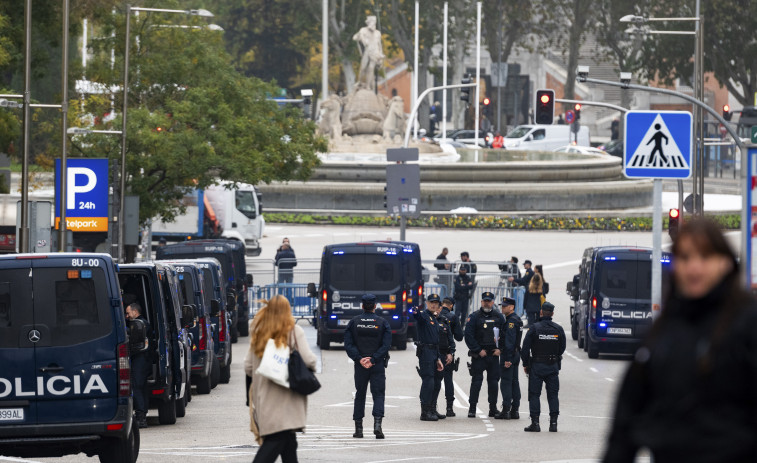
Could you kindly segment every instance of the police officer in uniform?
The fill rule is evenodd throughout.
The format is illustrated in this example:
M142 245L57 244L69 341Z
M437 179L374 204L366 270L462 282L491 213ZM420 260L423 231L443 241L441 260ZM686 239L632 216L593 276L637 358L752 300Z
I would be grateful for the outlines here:
M440 299L438 294L431 294L427 299L427 304L430 310L436 314L438 323L438 338L440 359L444 367L442 371L436 371L434 378L433 403L433 413L440 419L444 419L448 415L438 413L437 408L438 397L441 389L442 380L447 376L447 372L449 371L450 384L445 384L445 391L453 387L451 383L451 370L453 367L454 355L456 347L450 322L448 317L443 315L440 305ZM452 405L448 399L448 411ZM452 390L452 397L454 401L454 390Z
M500 386L503 404L502 411L494 417L497 419L519 419L519 408L521 396L518 374L518 369L520 362L520 350L523 327L523 322L515 312L515 300L509 297L503 297L502 312L506 319L506 323L502 340L502 352L500 360L501 371Z
M344 342L345 350L354 363L354 378L356 391L354 400L353 417L355 424L355 432L352 437L363 438L363 421L367 388L369 383L373 400L374 432L377 439L383 439L382 420L384 415L385 387L386 380L385 370L392 338L390 324L383 318L374 313L377 300L374 294L365 294L362 298L363 313L350 320L344 334Z
M449 324L454 340L459 342L464 340L464 334L457 314L453 312L454 306L454 300L450 297L445 297L442 302L442 307L440 317L445 317ZM443 379L445 387L446 405L446 416L450 417L454 417L455 413L453 409L454 399L453 373L457 370L459 363L459 358L453 359L453 363L446 365L443 372ZM438 391L435 396L438 396Z
M500 333L505 325L505 320L502 314L494 309L494 294L490 292L483 292L482 297L482 305L480 309L469 316L465 325L465 340L469 350L469 354L472 358L470 368L472 379L469 397L470 406L468 416L470 418L475 418L476 408L481 387L483 383L483 373L487 372L489 416L493 417L498 413L497 406L499 371L499 357L500 353L495 327Z
M436 371L442 371L443 367L439 347L439 322L435 312L431 311L429 307L433 306L435 310L439 311L439 299L437 294L435 300L430 302L424 311L416 311L413 315L416 321L417 339L415 343L416 347L416 355L420 361L418 371L422 380L420 392L421 411L420 420L425 421L438 421L439 417L435 411L436 407L434 400L434 388Z
M132 381L134 402L135 417L139 428L145 428L148 426L146 418L149 404L149 397L147 391L147 380L152 368L152 358L151 354L152 346L148 346L148 349L134 353L130 356L131 362ZM126 308L126 318L130 320L140 319L145 322L148 342L152 337L152 330L150 324L143 315L142 305L132 300L137 299L133 296L124 298L131 301Z
M524 370L529 377L529 405L532 424L524 429L527 432L540 432L539 420L540 410L540 398L543 382L546 386L547 397L550 413L549 432L557 432L557 420L559 413L559 402L558 398L559 386L559 374L562 356L566 348L566 338L563 328L552 320L554 305L546 301L542 306L539 320L529 330L524 339L521 354Z

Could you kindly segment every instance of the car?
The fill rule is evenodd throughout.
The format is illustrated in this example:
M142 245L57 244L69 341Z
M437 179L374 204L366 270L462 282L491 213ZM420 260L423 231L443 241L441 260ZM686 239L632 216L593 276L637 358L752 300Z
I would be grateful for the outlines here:
M624 152L624 144L623 140L614 139L608 142L608 143L598 146L598 149L602 150L611 155L617 157L623 158Z
M137 301L143 309L143 314L152 328L152 337L149 341L149 347L152 351L153 366L147 380L150 408L158 408L159 424L174 424L177 418L185 415L188 402L188 390L191 386L185 355L192 352L188 348L188 336L185 328L194 324L194 315L191 307L185 306L183 312L174 293L178 293L178 287L172 287L172 282L161 274L165 266L159 263L120 264L118 271L119 282L124 295L124 306ZM170 283L167 287L161 284L164 279Z
M607 156L608 153L600 149L587 146L567 145L562 147L554 149L553 151L562 153L581 154L598 155Z
M54 457L82 452L89 456L98 455L101 462L132 463L138 458L140 444L139 430L133 416L132 387L130 379L130 353L144 349L147 329L142 320L126 321L115 263L109 255L93 253L11 254L0 258L0 393L0 455L25 458Z
M475 137L475 130L461 130L448 137L454 141L468 146L475 145L476 142ZM479 130L478 145L481 147L491 147L491 143L493 139L493 134L490 132L486 132L482 130Z
M587 248L583 255L578 284L577 339L579 348L583 348L591 359L598 358L601 353L620 353L633 354L651 330L652 323L651 284L652 267L651 262L652 250L648 248L617 246ZM663 275L665 281L669 276L671 253L662 253Z

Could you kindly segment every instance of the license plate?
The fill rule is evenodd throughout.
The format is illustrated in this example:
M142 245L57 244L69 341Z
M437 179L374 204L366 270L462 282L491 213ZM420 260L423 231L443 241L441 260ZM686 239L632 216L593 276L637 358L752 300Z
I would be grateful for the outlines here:
M339 319L338 322L338 326L346 326L348 325L350 320L344 319Z
M619 328L609 327L607 331L608 334L632 335L632 329L630 328Z
M0 409L0 422L20 421L24 420L24 408L15 408L13 409Z

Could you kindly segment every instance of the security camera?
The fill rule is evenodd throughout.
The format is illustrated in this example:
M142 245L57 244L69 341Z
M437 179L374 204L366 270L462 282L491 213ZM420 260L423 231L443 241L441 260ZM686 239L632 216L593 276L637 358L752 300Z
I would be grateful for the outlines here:
M590 66L580 65L577 68L577 72L578 80L581 82L585 82L588 77L590 70Z
M313 95L313 90L311 89L301 89L300 92L302 97L312 97Z
M624 88L628 88L631 82L632 78L632 73L630 72L621 72L620 75L620 81L624 86Z

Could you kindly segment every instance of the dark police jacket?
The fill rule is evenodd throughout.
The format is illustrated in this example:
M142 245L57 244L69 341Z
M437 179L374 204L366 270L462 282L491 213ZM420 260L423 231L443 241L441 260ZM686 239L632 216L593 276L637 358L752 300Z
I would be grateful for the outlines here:
M371 357L371 361L374 365L384 361L391 346L392 333L389 323L383 318L371 312L363 312L362 314L355 317L350 320L344 334L344 341L345 349L348 355L354 362L358 362L365 357Z
M559 363L562 355L566 349L566 337L563 328L559 325L552 321L552 317L543 317L530 328L523 341L521 356L524 368L530 366L532 362L546 363L551 364Z
M487 314L481 309L468 316L465 327L465 340L469 350L477 355L482 350L492 351L497 349L497 341L495 337L494 328L497 328L501 334L506 320L500 312L493 310Z
M534 273L533 269L527 269L524 274L522 278L518 278L513 280L513 283L528 288L529 285Z
M154 354L153 354L156 350L154 342L154 335L151 324L148 321L142 314L136 319L143 321L145 325L146 329L146 338L148 341L148 348L142 351L137 351L130 354L130 358L142 357L151 362L154 361Z
M416 320L417 342L422 349L431 349L436 351L438 357L440 358L439 349L439 328L440 320L428 310L414 312L413 316Z
M456 349L455 341L453 335L453 331L448 318L443 316L441 314L437 317L439 350L440 357L446 357L447 354L454 354Z
M459 275L455 276L454 283L455 290L453 296L455 300L467 300L469 297L470 291L473 287L473 285L467 285L472 281L469 275Z
M506 321L503 346L502 351L502 356L501 360L514 363L518 357L520 348L523 328L523 323L520 317L514 312L506 317Z
M464 334L457 314L444 307L440 311L440 317L445 317L448 321L450 325L455 341L463 341L464 337Z

